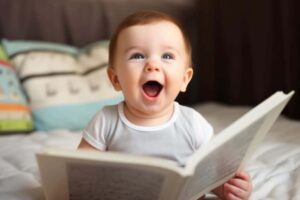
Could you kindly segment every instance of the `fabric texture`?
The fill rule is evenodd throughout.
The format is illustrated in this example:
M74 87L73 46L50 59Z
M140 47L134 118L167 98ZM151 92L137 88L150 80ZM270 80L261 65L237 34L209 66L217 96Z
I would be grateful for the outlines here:
M89 45L84 48L78 48L61 44L33 41L15 41L3 40L3 45L11 60L13 65L16 69L22 84L28 97L37 130L67 129L72 130L78 130L82 129L94 114L98 110L103 106L117 103L123 99L121 93L115 92L106 74L108 54L108 41L97 42Z
M162 157L170 160L177 161L180 165L184 165L188 157L192 155L198 148L209 141L213 135L213 130L210 124L197 112L191 108L174 103L174 111L172 117L166 122L160 125L154 126L142 126L136 125L128 121L123 111L123 102L117 105L109 106L105 107L96 114L88 125L83 131L83 136L86 141L96 148L100 150L114 151L126 153Z

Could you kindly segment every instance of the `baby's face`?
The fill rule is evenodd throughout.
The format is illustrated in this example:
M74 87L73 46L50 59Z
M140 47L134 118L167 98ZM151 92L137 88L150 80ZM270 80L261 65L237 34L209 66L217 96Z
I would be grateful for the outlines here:
M165 21L142 25L136 25L122 30L118 38L114 65L109 71L110 77L116 89L122 91L125 97L126 105L144 114L156 114L163 111L173 105L173 102L180 91L184 91L192 76L192 69L188 66L188 57L183 37L179 28L171 22Z

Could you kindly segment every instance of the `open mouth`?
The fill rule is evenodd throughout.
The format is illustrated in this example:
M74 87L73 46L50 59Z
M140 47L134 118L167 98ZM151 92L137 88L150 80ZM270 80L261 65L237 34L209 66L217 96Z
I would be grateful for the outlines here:
M156 81L150 81L146 82L143 86L143 90L146 95L150 97L157 97L161 91L163 87L163 85Z

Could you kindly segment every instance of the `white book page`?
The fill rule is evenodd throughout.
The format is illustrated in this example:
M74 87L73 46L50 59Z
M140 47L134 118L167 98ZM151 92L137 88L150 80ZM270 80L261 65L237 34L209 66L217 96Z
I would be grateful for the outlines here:
M112 161L108 161L77 158L74 155L78 153L84 156L83 152L80 153L76 151L73 152L73 157L68 157L72 152L66 150L64 157L62 151L53 151L52 155L42 154L37 154L43 185L48 200L65 199L79 199L83 200L88 199L99 199L103 200L118 199L144 199L158 200L171 199L176 199L180 189L184 182L187 178L180 175L182 170L181 167L175 167L173 163L165 162L166 166L151 165L150 163L142 165L140 160L139 164L135 163L126 163L123 159L132 159L131 156L118 155L119 159L123 158L121 162ZM106 153L108 156L113 154ZM160 159L158 161L165 161Z
M39 167L43 189L47 200L68 199L68 188L67 184L66 177L65 163L61 160L58 159L54 157L48 157L42 154L37 154L37 159Z
M186 199L196 199L225 182L230 179L239 167L252 141L260 127L264 119L260 119L244 130L239 134L223 143L215 149L209 152L197 165L195 169L195 174L189 181L185 187L183 192L182 197L186 197Z
M217 136L205 147L204 147L194 155L194 158L190 159L190 163L187 163L187 172L192 173L193 169L195 174L187 184L181 195L182 199L186 198L189 199L196 199L204 194L208 192L230 179L238 169L242 167L252 154L255 148L261 141L293 94L291 91L288 95L284 95L282 92L278 92L273 95L250 111L235 122L232 125L225 129Z
M69 163L67 166L67 180L69 188L69 200L92 200L101 199L110 200L121 199L128 200L137 199L152 200L159 199L159 196L162 189L165 177L159 174L136 168L125 167L117 166L93 165L78 163Z

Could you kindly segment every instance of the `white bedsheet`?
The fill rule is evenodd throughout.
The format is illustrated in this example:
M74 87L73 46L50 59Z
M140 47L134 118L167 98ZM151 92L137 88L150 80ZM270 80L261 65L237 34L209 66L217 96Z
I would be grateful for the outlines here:
M265 139L263 143L257 150L250 162L246 167L250 174L253 180L254 191L251 197L252 200L268 199L281 200L296 200L300 199L300 121L294 121L281 116L276 122ZM35 157L35 153L39 151L45 146L55 146L67 148L76 148L81 138L80 132L72 132L65 130L58 130L49 132L36 132L26 135L12 135L0 136L0 200L27 200L35 199L40 200L44 199L42 187L41 189L39 174ZM214 127L216 133L217 133L248 110L250 108L244 107L231 107L213 103L208 103L194 107L198 110L211 122Z

